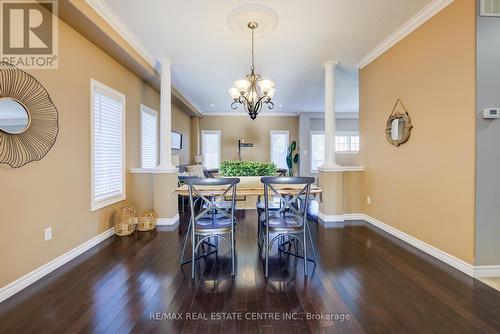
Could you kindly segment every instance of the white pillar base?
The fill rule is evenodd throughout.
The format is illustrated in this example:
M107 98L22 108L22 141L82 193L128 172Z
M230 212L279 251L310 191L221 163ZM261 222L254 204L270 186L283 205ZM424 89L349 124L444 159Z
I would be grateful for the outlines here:
M329 223L340 223L344 222L346 217L343 214L339 215L329 215L322 213L324 212L319 211L318 213L318 217L319 219L321 224L327 227L329 226Z
M173 217L167 218L157 218L157 226L171 226L173 227L177 225L179 221L179 214L177 214Z

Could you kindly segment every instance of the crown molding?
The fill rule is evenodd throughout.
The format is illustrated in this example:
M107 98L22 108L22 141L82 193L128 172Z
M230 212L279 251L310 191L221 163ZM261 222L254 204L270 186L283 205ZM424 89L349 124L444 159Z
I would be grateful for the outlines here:
M123 38L147 61L150 65L158 71L159 67L155 59L148 50L139 40L128 28L124 22L120 19L104 1L100 0L86 0L87 3Z
M142 43L130 30L127 26L113 11L103 0L85 0L88 5L99 15L142 57L143 57L146 62L159 73L161 73L161 67L160 63ZM194 102L187 98L185 93L176 85L172 81L172 93L177 99L189 109L193 116L200 117L202 116L200 109Z
M373 49L361 59L357 66L362 69L408 35L432 17L438 13L454 1L455 0L432 0L430 3L391 34Z

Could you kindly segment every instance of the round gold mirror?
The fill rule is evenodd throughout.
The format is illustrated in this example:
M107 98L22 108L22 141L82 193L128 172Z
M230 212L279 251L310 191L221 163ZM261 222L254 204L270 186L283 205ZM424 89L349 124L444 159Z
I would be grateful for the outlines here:
M0 163L7 164L14 168L19 168L33 161L41 160L54 145L59 131L58 112L45 88L31 75L6 62L0 62Z
M19 134L24 132L29 127L30 119L29 114L24 105L17 100L13 98L0 98L0 130L10 134Z

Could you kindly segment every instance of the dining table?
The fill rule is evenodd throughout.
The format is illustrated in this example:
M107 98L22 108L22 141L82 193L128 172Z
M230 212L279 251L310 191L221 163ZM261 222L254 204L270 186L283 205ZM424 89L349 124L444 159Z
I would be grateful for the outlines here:
M238 185L236 188L236 197L251 196L264 196L264 186L246 185ZM204 196L217 196L222 194L227 188L227 186L196 186L197 192ZM300 184L296 185L279 185L277 184L272 186L282 195L297 195L305 186ZM174 190L175 193L182 196L189 196L188 185L182 185ZM321 188L316 185L311 185L310 192L311 196L312 195L320 194L322 192ZM275 195L270 189L269 191L269 195ZM196 196L195 192L192 194Z

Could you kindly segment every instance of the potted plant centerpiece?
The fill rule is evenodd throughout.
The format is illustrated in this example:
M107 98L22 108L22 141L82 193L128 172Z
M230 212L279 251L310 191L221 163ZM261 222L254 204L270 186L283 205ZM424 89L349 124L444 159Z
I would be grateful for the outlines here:
M256 187L263 187L259 179L263 176L274 176L277 174L277 170L276 166L272 163L268 162L250 161L223 161L219 170L222 177L237 177L241 179L239 186L251 188Z
M262 176L277 176L277 166L270 162L248 161L223 161L219 170L219 177L237 177L241 179L238 187L259 189L263 187L263 184L259 181ZM241 209L251 209L255 207L257 196L242 196L241 198L237 198L237 207Z

